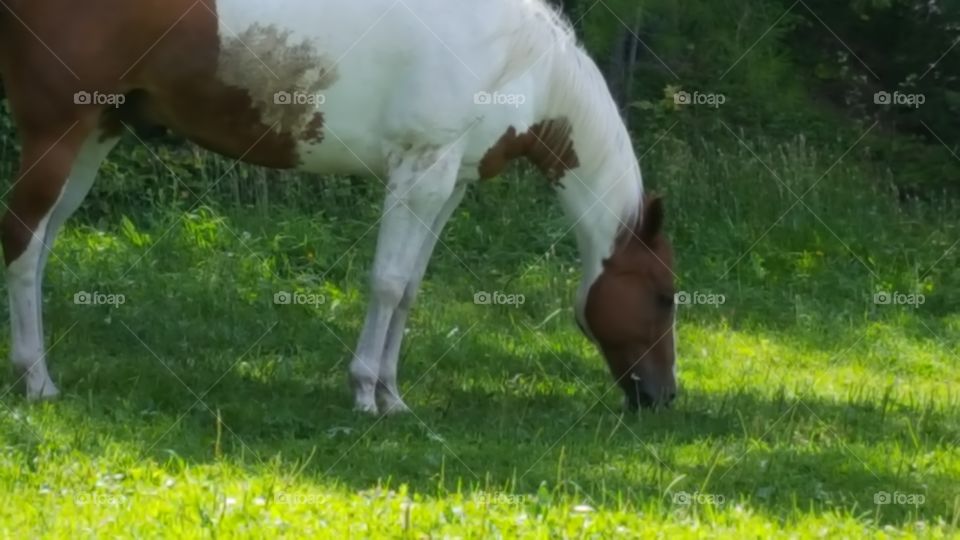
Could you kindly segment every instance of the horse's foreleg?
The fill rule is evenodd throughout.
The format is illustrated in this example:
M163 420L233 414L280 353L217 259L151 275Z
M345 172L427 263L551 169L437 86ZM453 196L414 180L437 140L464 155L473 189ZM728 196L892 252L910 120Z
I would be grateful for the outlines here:
M91 187L100 164L117 140L103 140L92 126L77 122L49 129L45 135L29 133L24 136L21 170L14 184L0 229L6 263L12 337L11 356L13 364L22 374L28 399L54 398L59 392L48 374L45 357L42 311L42 284L44 268L58 230L66 220L79 206Z
M397 372L400 350L410 310L414 304L434 249L445 226L462 200L467 186L460 184L456 189L437 217L420 251L414 272L406 286L403 296L395 311L389 327L386 343L381 361L377 397L381 412L388 414L404 412L408 410L402 399L397 386Z
M417 274L422 252L429 238L434 236L432 228L454 193L463 148L457 146L408 151L393 158L383 216L378 239L372 274L369 307L357 349L350 370L355 393L355 409L371 413L377 413L376 391L380 383L381 366L391 322L403 299L408 285Z

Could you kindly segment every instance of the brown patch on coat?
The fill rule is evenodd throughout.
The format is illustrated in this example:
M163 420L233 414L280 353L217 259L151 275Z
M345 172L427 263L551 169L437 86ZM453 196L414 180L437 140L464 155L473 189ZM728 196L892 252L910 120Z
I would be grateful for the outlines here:
M244 89L249 93L254 105L261 113L261 122L280 133L292 135L297 140L314 143L322 142L323 115L316 110L324 99L322 92L338 80L333 61L317 50L308 39L295 44L291 39L292 31L254 24L239 35L225 40L221 47L217 77L226 85Z
M547 178L552 183L556 184L569 170L579 167L580 163L572 141L572 127L567 119L561 118L542 121L533 125L528 131L519 134L512 125L507 131L486 153L479 163L479 174L481 179L488 179L499 175L511 161L524 156L535 165Z
M302 140L306 142L312 142L318 144L323 141L324 137L322 129L324 126L324 118L323 114L318 112L313 114L312 119L308 122L303 131L303 136Z
M104 127L112 134L120 132L123 123L139 126L164 126L206 148L229 157L258 165L282 169L296 168L300 163L297 147L299 142L319 144L323 139L324 116L317 110L316 98L295 101L293 95L317 96L336 79L329 62L306 42L290 43L289 33L274 28L254 25L239 36L221 43L216 15L209 7L192 9L178 24L164 27L151 20L151 28L169 32L137 65L127 78L141 90L136 99L104 117ZM278 99L278 95L290 96L289 100ZM162 20L172 13L165 11Z
M237 75L242 68L224 71L225 58L240 58L236 48L220 44L219 27L215 13L202 7L191 10L144 59L132 75L146 92L137 113L145 117L144 123L160 124L206 148L234 159L274 168L295 168L300 162L296 146L302 136L292 115L286 116L265 104L264 90L252 90L263 75L265 68L247 51L248 61L260 66L233 60L249 68L248 86L240 86L241 81L229 74ZM164 9L164 17L172 14Z

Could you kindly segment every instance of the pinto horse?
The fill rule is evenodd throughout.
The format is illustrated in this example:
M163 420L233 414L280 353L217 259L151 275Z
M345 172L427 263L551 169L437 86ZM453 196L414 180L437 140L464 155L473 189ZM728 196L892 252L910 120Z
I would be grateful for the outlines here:
M0 73L22 143L22 165L12 185L0 231L7 268L14 365L22 372L30 400L57 396L45 362L41 290L44 267L58 230L86 197L101 164L129 126L162 127L234 160L275 168L385 178L386 192L372 272L369 307L349 370L357 409L373 414L407 411L397 385L398 356L408 317L441 230L463 198L466 185L498 175L511 160L526 157L552 182L574 229L582 259L583 279L575 300L576 320L586 336L597 345L631 408L667 404L676 394L672 253L662 230L665 209L658 198L644 197L640 169L629 136L598 68L576 41L568 24L541 0L277 0L0 0Z

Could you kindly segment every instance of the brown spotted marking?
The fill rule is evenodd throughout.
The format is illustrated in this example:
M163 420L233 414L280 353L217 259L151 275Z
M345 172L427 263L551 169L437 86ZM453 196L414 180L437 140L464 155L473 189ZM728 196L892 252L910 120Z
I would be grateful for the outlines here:
M261 122L274 128L278 133L287 134L300 141L319 144L322 140L323 114L316 111L316 105L323 91L331 86L337 78L333 62L306 40L299 43L291 43L291 31L255 24L237 36L226 39L221 48L218 71L218 78L229 86L247 89L255 106L261 113Z
M507 131L486 153L479 163L480 179L488 179L499 175L510 162L521 157L526 157L544 174L551 183L558 183L566 172L579 166L579 160L572 141L572 129L568 120L563 118L542 121L533 125L528 131L519 134L512 125Z

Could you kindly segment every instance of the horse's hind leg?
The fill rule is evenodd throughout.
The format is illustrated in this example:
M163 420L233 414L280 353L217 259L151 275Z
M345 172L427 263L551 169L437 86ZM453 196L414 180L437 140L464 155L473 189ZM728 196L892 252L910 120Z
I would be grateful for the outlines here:
M11 355L14 366L22 373L28 399L54 398L59 392L51 379L46 366L42 314L42 285L43 271L58 230L79 205L89 191L101 163L117 141L116 137L105 138L95 127L96 118L88 118L84 121L45 127L43 135L35 131L24 133L21 169L13 185L0 230L6 264L12 336Z

